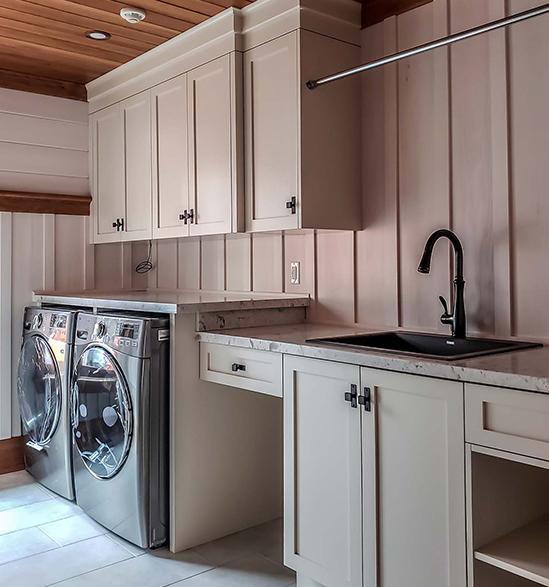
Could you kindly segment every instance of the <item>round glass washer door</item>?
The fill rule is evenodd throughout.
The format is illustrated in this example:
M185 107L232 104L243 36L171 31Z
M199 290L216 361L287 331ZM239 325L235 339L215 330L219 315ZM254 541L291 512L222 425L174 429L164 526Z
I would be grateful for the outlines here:
M132 431L132 414L131 401L126 380L114 357L102 347L91 346L84 351L75 368L71 398L73 435L77 449L87 469L97 478L106 479L113 477L122 468L129 453Z
M51 440L57 428L62 408L62 384L56 359L52 349L44 338L38 335L33 335L25 341L22 348L18 369L17 386L21 416L24 431L31 441L39 445L45 445Z

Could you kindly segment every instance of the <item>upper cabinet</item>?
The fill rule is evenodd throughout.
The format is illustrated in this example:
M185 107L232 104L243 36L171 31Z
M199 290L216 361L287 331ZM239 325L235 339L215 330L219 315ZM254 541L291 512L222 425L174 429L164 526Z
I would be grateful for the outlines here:
M305 86L308 80L358 64L361 51L356 46L305 30L297 30L247 51L244 56L245 150L246 178L246 230L251 232L306 228L345 229L361 229L361 98L359 80L353 79L312 92Z
M274 230L300 228L299 213L301 209L299 182L299 148L298 125L299 118L298 41L296 31L246 52L244 57L245 109L246 203L246 222L248 231Z
M306 88L307 81L360 63L360 4L346 0L338 0L311 8L305 0L270 0L242 9L231 9L88 84L92 144L91 169L93 239L95 243L208 235L245 231L252 232L310 228L348 230L361 228L361 95L359 79L350 79L312 91Z
M189 195L190 235L206 235L236 232L237 228L236 213L234 223L233 216L237 207L239 185L237 167L238 152L236 99L237 100L235 69L241 68L241 56L233 53L189 72L188 77L189 179Z
M187 106L187 75L183 74L152 89L153 155L153 239L188 236L189 225L183 220L189 207L188 135Z
M140 240L151 238L151 142L150 95L148 91L114 105L91 116L90 123L91 130L92 190L92 211L94 243Z
M93 237L95 243L104 242L111 242L120 240L120 234L117 221L125 215L124 187L124 153L123 124L120 112L120 105L116 104L91 116L90 121L91 149L91 172Z

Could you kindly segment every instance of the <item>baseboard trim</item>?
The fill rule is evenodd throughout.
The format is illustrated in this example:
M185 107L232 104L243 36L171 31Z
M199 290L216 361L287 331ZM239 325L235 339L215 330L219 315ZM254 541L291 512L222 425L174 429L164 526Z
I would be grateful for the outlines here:
M0 441L0 474L9 473L22 470L25 468L23 454L23 437L16 437L9 439Z

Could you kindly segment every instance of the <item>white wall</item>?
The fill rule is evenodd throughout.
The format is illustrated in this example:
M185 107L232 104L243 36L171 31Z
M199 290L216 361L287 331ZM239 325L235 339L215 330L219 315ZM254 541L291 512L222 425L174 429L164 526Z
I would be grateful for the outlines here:
M76 291L94 286L93 247L88 245L87 218L80 217L9 213L1 212L0 220L0 439L20 434L20 426L16 392L16 372L21 340L22 318L25 306L31 304L32 290L49 289ZM0 89L0 189L39 192L63 193L81 195L89 193L88 178L88 144L87 103L9 90Z

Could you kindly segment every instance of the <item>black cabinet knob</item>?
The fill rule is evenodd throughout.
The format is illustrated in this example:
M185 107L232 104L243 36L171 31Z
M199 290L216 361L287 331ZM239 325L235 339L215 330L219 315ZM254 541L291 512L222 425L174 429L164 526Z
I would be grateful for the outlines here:
M246 370L246 366L241 364L235 363L233 363L232 366L232 371L234 372L238 372L240 371L245 372Z

